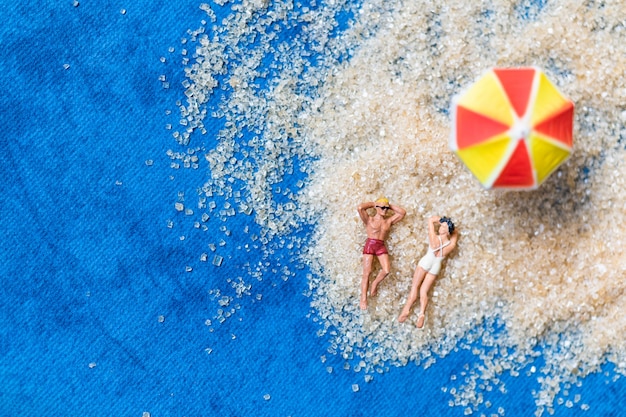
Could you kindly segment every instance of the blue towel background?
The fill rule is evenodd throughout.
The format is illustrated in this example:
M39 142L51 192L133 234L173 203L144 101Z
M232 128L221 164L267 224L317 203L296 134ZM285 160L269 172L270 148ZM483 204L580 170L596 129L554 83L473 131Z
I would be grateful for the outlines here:
M327 352L328 340L315 334L319 327L309 316L306 269L298 269L286 250L263 260L261 253L241 251L242 227L256 228L251 218L239 214L226 224L232 233L217 253L225 259L221 266L212 265L206 235L194 230L190 220L173 210L179 190L193 196L205 172L170 168L166 150L182 150L164 126L177 118L176 100L183 99L180 39L207 17L196 0L115 0L83 1L75 8L71 0L28 2L1 1L0 48L1 205L0 368L0 416L137 416L147 411L153 416L335 416L464 415L464 407L449 407L450 395L439 388L455 386L449 379L476 359L466 351L455 352L426 370L414 366L392 367L366 384L361 373L343 369L345 360ZM581 416L580 403L591 407L586 416L619 416L626 390L624 381L611 382L611 366L606 374L593 375L569 394L582 393L584 398L574 408L557 407L555 416ZM269 262L263 281L254 282L250 297L235 298L236 314L223 323L204 324L218 309L213 288L234 295L226 279L245 275L245 263ZM509 393L486 393L493 404L487 415L504 406L507 416L533 415L535 407L531 392L539 388L535 378L502 376ZM277 271L285 265L298 273L285 282ZM172 88L164 90L158 76L166 74ZM198 254L209 251L209 262L199 262ZM287 187L295 178L285 178Z

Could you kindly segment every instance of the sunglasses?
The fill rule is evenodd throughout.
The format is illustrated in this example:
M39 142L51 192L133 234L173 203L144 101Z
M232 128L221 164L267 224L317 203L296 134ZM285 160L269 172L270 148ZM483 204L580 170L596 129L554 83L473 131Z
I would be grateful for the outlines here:
M391 208L388 206L374 206L383 210L388 210Z

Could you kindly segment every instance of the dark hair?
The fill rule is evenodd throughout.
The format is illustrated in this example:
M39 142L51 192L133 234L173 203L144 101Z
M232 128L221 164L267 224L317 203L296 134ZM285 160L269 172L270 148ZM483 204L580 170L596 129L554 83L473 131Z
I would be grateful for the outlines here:
M440 223L447 223L449 232L451 234L454 232L455 226L451 219L447 217L443 216L445 217L441 217L439 220Z

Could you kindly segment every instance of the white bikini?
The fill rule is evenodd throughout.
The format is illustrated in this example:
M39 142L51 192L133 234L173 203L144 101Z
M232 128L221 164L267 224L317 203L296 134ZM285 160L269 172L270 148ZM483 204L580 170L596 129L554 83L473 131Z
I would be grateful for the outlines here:
M418 266L423 268L427 272L436 276L439 272L441 268L442 262L445 257L443 255L443 248L449 245L452 241L448 241L445 243L442 242L441 236L438 236L440 242L440 246L434 249L428 248L427 254L423 256L418 263ZM441 250L441 256L437 256L436 253Z

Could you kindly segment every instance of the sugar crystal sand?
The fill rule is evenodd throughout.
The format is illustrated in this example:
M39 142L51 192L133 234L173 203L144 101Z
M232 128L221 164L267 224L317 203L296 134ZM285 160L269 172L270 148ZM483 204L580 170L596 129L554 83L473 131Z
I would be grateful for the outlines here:
M472 349L477 361L466 369L463 384L450 390L451 404L471 413L485 406L482 391L507 389L498 377L506 372L514 376L523 372L537 377L536 416L557 406L589 408L582 400L557 399L559 392L610 360L617 375L626 371L625 259L622 247L626 230L620 221L626 212L624 147L626 115L625 2L578 2L484 1L471 4L435 1L370 0L357 5L329 1L312 10L285 2L244 1L232 5L232 13L205 33L204 28L190 34L196 44L195 61L188 69L187 103L180 106L184 129L173 134L186 147L193 132L206 132L203 121L208 115L226 120L215 148L204 153L212 177L203 186L201 199L218 193L234 200L233 180L245 182L246 192L233 206L253 216L262 229L260 237L264 250L291 244L305 253L304 260L310 267L309 286L314 317L322 324L318 335L329 339L330 351L353 361L368 375L411 363L436 367L437 358L461 348ZM574 154L535 192L485 191L447 147L450 125L448 110L451 98L493 66L540 66L560 90L576 103ZM382 195L407 209L407 217L393 229L388 241L393 268L365 313L358 308L361 254L365 232L356 212L356 204ZM415 264L425 249L425 220L432 215L449 215L460 230L459 244L433 287L424 330L415 329L415 313L402 325L396 319L407 296ZM293 204L280 203L275 185L294 170L293 158L307 162L300 168L309 178L286 196ZM303 224L314 224L314 249L287 236ZM229 92L216 109L207 110L206 102L220 88ZM298 24L302 36L277 42L277 34ZM337 14L347 11L354 15L348 27L330 36L338 28ZM191 157L189 153L168 153L177 167ZM530 364L538 355L546 362L536 374ZM203 5L213 23L216 19L210 5ZM269 70L261 64L270 56Z

